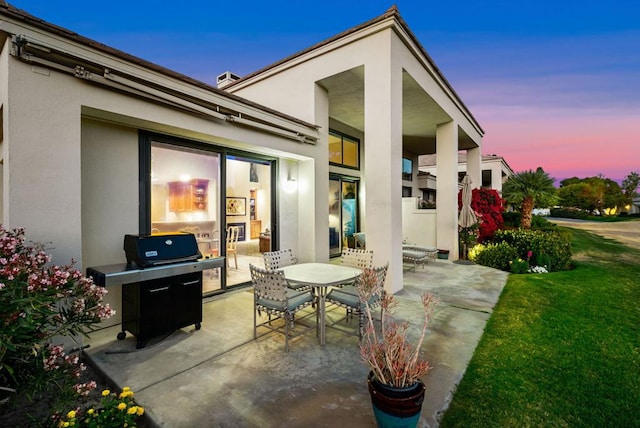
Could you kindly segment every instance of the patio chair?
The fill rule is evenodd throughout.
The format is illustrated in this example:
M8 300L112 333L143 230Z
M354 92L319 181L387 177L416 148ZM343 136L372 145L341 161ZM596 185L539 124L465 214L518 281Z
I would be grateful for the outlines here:
M355 267L362 269L371 268L373 265L373 251L371 250L360 249L344 248L341 255L341 264L343 265Z
M313 295L309 292L299 292L288 288L287 281L282 271L270 271L261 269L250 263L250 270L253 284L254 298L254 339L257 339L257 327L263 327L285 335L285 352L289 351L288 339L301 335L315 326L306 326L294 336L293 331L295 314L300 310L310 305L314 299ZM267 315L268 319L260 323L257 317L261 317L263 312ZM279 323L273 323L278 319L284 320L284 327Z
M358 277L354 285L350 285L340 288L332 289L326 297L326 301L337 305L346 308L347 312L346 316L328 325L328 326L336 328L335 325L345 320L349 322L354 315L358 315L358 327L357 336L361 339L363 334L364 326L365 305L360 299L357 288L361 277ZM382 293L384 293L384 284L389 263L372 269L375 271L378 285L382 288ZM373 295L368 303L372 309L380 305L381 295Z
M298 261L291 249L283 249L285 250L280 250L263 253L264 264L267 271L275 271L283 267L297 264ZM310 286L289 281L289 287L298 291L312 291L312 287Z
M265 266L265 269L271 271L279 269L282 267L289 266L295 264L297 264L298 260L294 255L291 249L283 249L285 250L272 251L263 253L263 257Z

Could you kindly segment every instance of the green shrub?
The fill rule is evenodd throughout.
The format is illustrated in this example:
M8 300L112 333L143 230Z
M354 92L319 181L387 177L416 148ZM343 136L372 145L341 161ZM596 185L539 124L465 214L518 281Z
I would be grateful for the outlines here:
M469 258L476 263L482 265L506 271L510 271L510 262L518 258L517 252L515 248L506 242L502 242L498 243L492 243L485 245L475 245L469 253Z
M538 253L534 258L535 262L534 265L537 266L541 266L547 268L548 271L551 265L551 260L548 254L542 253Z
M516 251L516 256L526 261L542 259L548 261L547 268L550 272L569 269L571 256L571 237L570 233L554 231L528 230L519 229L515 230L503 230L496 233L494 240L496 243L505 242L512 246Z
M557 226L550 222L543 216L537 215L533 215L532 217L532 221L531 228L534 229L545 229L551 227L557 227Z
M552 208L550 211L550 217L568 218L581 219L586 219L588 215L585 211L575 208Z
M510 272L516 274L523 274L528 273L530 266L528 261L520 258L519 258L512 260L510 267Z
M519 227L520 223L520 220L521 216L519 212L504 212L502 213L503 221L503 225L509 227Z
M504 222L504 226L515 228L519 228L520 224L521 214L518 212L506 212L502 214ZM544 216L536 215L532 215L532 221L531 228L536 229L552 227L558 227L547 220Z

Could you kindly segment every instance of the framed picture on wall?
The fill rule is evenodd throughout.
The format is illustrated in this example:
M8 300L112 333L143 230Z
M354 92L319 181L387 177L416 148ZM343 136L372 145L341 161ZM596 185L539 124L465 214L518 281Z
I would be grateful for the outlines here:
M246 198L242 197L226 197L226 215L233 216L242 216L246 215Z

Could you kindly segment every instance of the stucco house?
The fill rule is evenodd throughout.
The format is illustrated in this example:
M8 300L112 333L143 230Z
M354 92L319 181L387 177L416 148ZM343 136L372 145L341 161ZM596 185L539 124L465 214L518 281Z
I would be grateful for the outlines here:
M507 162L504 157L494 154L482 155L481 162L481 181L474 186L497 190L501 195L503 183L511 176L515 174ZM431 193L435 194L436 163L437 155L428 155L420 156L419 161L419 170L422 175L434 177L432 181L428 182L421 190L427 194ZM459 177L463 177L467 170L467 158L466 153L459 153L458 158L458 171Z
M348 243L344 235L354 231L366 231L368 244L374 251L376 263L391 262L387 290L394 292L402 288L402 192L418 192L418 156L437 153L437 212L431 236L414 238L457 253L457 219L458 151L467 151L467 172L480 184L482 129L394 7L375 18L243 78L233 79L222 89L195 80L44 21L2 2L0 6L0 63L1 221L7 228L26 227L28 240L53 242L52 254L59 264L75 259L81 267L123 262L123 235L188 229L196 231L205 254L225 256L225 230L229 224L241 225L244 241L260 241L260 249L292 248L301 261L326 261ZM209 291L222 292L243 279L230 279L243 269L226 267L214 276ZM116 289L108 296L117 309L119 297Z

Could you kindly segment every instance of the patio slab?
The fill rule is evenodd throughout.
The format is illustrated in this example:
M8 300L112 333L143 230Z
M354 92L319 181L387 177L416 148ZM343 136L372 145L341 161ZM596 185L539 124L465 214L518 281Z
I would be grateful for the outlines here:
M359 358L357 337L328 327L326 347L321 347L313 331L290 341L290 353L285 353L283 335L266 334L253 341L252 295L249 288L206 300L203 305L204 316L201 331L186 327L158 341L152 341L142 350L135 350L135 339L130 336L122 342L115 339L120 327L110 327L93 334L87 352L90 362L118 387L129 386L135 392L138 403L144 406L152 424L162 427L328 427L341 424L353 427L375 427L366 380L368 370ZM397 294L398 304L397 316L417 324L423 319L419 296L425 291L432 291L440 299L423 350L433 368L425 380L427 387L419 427L437 427L439 414L446 409L453 393L464 372L507 278L507 273L476 265L459 265L440 260L417 270L404 272L404 290ZM328 318L339 319L345 310L335 307L327 312ZM342 328L356 330L356 320Z

